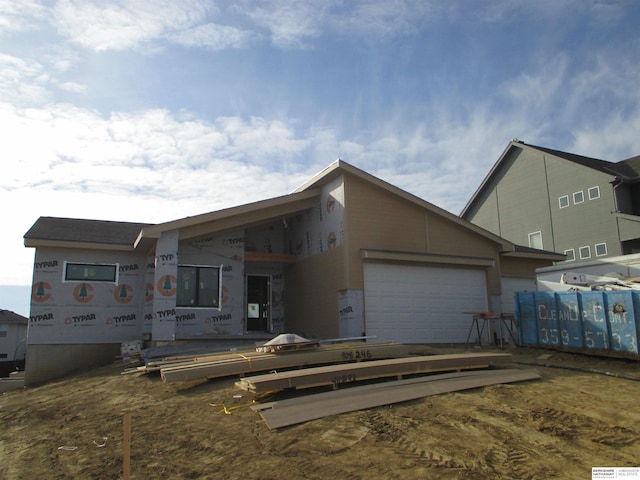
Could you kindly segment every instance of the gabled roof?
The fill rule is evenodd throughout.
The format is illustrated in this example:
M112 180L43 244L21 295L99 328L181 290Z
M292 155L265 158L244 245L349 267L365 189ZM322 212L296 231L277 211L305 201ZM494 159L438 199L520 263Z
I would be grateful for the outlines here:
M500 245L504 252L515 252L514 244L437 206L361 170L341 160L337 160L290 194L282 196L153 225L148 224L45 217L41 217L25 235L25 247L51 246L107 248L131 250L141 245L149 245L164 232L178 230L180 240L190 239L210 234L258 225L304 211L315 206L321 191L320 187L344 174L353 175L465 228Z
M11 324L28 325L28 318L27 318L12 311L2 309L0 312L0 324Z
M133 249L140 236L142 229L149 224L137 223L79 219L48 217L40 217L24 236L25 247L34 247L47 246L51 247L60 246L68 247L79 246L99 249L103 248L114 249Z
M515 247L513 243L459 217L433 204L399 188L364 171L340 159L338 159L311 179L296 189L295 191L299 192L314 188L326 183L338 177L343 173L348 173L377 186L418 206L445 218L501 245L504 251L513 251Z
M463 209L459 216L464 218L486 187L501 170L503 165L509 157L511 153L514 149L528 149L550 154L554 156L609 175L613 177L620 177L624 180L629 181L633 181L640 171L640 156L632 158L615 163L603 160L579 155L561 151L539 146L526 144L519 140L512 140L508 145Z

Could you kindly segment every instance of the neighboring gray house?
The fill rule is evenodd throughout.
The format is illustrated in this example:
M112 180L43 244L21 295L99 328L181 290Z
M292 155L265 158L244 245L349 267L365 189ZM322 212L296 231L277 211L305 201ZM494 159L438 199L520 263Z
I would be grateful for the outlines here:
M615 163L527 144L521 141L512 140L462 211L461 217L514 243L564 254L567 262L595 260L640 252L640 155Z
M26 347L26 340L28 324L28 318L8 310L0 310L0 377L5 376L17 367L21 369L24 365Z

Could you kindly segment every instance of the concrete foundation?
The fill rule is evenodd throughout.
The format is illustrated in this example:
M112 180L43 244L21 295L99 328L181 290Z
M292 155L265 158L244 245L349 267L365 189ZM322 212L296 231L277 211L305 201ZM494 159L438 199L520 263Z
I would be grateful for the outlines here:
M50 380L61 377L70 373L90 369L113 362L120 353L121 343L115 344L82 344L28 345L27 349L25 373L25 386L31 386L38 385Z

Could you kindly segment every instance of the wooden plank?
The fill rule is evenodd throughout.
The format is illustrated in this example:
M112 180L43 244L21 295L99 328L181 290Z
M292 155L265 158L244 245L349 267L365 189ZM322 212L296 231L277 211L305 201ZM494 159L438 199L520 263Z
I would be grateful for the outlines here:
M350 383L377 378L396 377L407 375L467 369L478 369L493 366L503 365L512 361L512 354L488 353L477 353L473 354L449 354L378 360L363 362L356 364L331 365L292 371L278 372L246 377L235 384L239 388L256 393L289 388L306 388L329 385L336 387L341 384Z
M395 343L377 344L338 345L322 346L315 350L306 352L274 353L266 353L252 352L229 354L214 360L210 360L184 365L161 368L162 381L169 382L187 381L206 378L216 378L226 376L237 375L310 365L351 362L408 356L408 346Z
M272 429L293 425L328 416L407 401L434 395L498 384L541 379L539 373L534 370L500 369L496 370L474 371L433 375L423 377L332 391L258 405L250 407L261 415L268 427Z

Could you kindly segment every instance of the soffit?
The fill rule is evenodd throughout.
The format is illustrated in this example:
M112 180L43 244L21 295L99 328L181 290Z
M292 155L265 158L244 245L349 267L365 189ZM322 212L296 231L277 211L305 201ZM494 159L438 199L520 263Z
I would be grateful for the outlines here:
M308 191L283 196L199 215L147 227L143 231L143 238L159 238L163 232L179 230L179 240L186 240L240 228L244 229L263 224L270 221L282 219L287 216L302 212L315 206L320 193L320 189L313 189Z

